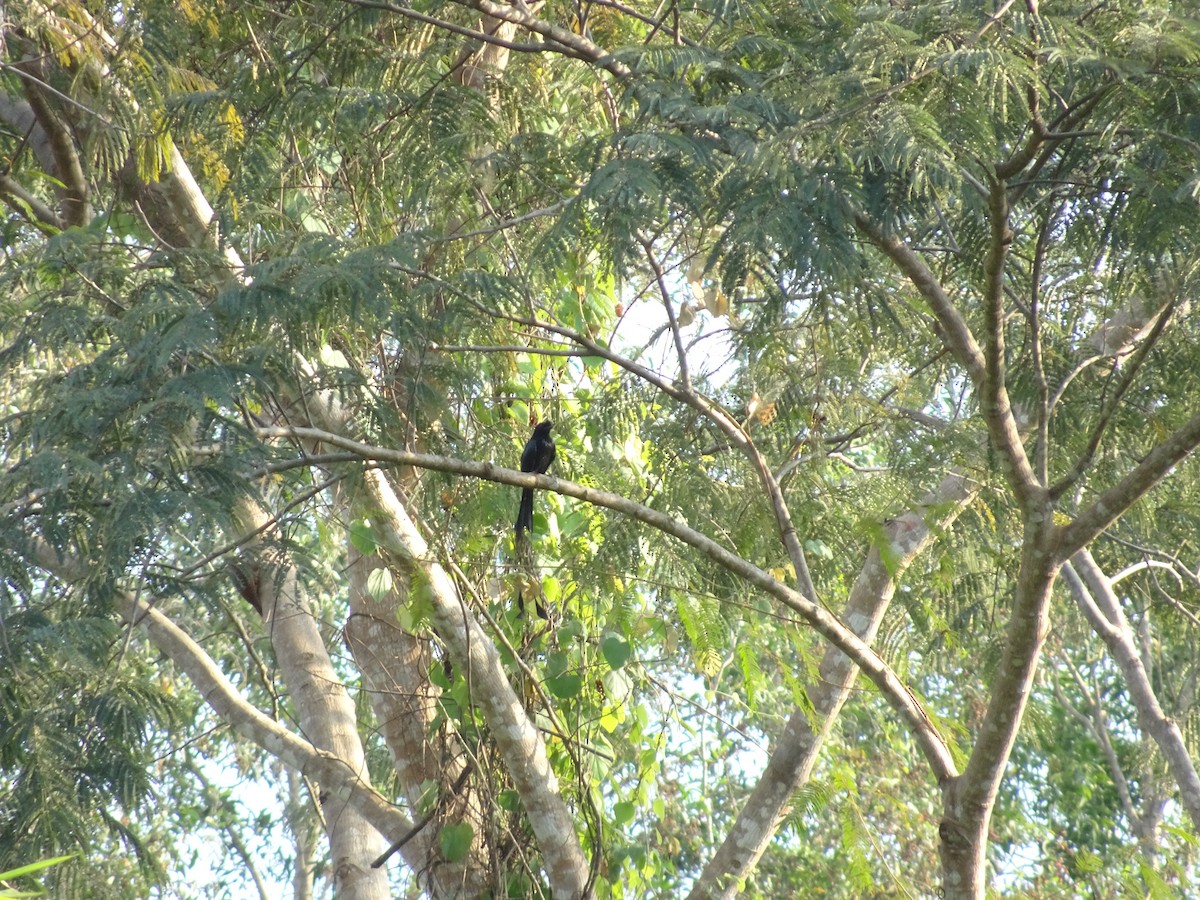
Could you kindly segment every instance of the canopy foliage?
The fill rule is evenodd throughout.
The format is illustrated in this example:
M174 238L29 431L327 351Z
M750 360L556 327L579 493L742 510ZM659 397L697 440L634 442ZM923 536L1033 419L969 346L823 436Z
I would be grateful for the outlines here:
M0 869L79 850L45 877L69 896L197 895L323 876L351 897L380 848L343 858L326 803L347 803L384 848L414 825L390 883L446 895L751 896L977 896L976 877L1003 896L1187 895L1196 878L1197 564L1200 343L1192 298L1200 281L1200 22L1191 3L758 3L495 5L487 0L311 3L25 0L8 6L0 80L2 464L0 476ZM519 453L534 421L553 419L559 458L538 492L532 538L514 537ZM322 753L370 776L352 787L313 767ZM316 710L305 676L330 687L331 706ZM283 609L313 628L307 656ZM217 672L248 707L225 706ZM237 864L205 862L227 841Z

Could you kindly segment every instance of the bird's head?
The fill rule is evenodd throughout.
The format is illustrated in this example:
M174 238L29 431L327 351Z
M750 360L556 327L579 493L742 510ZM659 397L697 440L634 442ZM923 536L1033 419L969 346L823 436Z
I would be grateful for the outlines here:
M536 425L534 431L535 435L544 437L548 435L554 424L552 420L543 420Z

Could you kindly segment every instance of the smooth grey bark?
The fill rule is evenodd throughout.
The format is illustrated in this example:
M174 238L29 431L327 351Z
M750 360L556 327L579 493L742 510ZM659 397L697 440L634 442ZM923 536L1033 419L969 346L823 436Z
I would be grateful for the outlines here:
M360 503L369 510L380 558L399 576L424 587L433 606L432 624L455 665L468 674L471 696L483 714L498 751L524 807L542 855L543 863L553 896L567 900L584 897L592 874L576 831L575 821L561 794L542 736L510 683L494 640L484 631L464 597L410 515L385 471L370 467L362 474ZM318 428L289 426L258 429L261 438L295 437L307 442L347 448L366 446L336 432ZM296 403L305 421L319 421L338 428L343 421L340 400L318 388ZM301 359L296 365L310 386L320 383L320 370ZM424 455L396 450L392 455L424 459Z
M1051 589L1061 563L1055 557L1056 543L1053 523L1048 512L1027 517L1020 568L1002 659L991 686L990 696L975 745L963 774L943 785L943 819L939 826L943 872L943 893L950 900L974 900L985 895L988 828L1004 772L1030 697L1042 647L1049 629Z
M301 730L314 746L341 759L354 771L364 787L371 786L363 746L359 736L354 702L335 670L315 618L299 584L295 567L279 550L248 545L255 558L255 579L261 615ZM380 833L346 796L327 791L318 799L330 848L334 891L337 896L349 900L386 900L391 896L385 870L369 865L386 848ZM261 508L243 508L242 516L251 534L260 534L271 526Z
M369 468L364 475L365 487L379 513L376 530L384 556L411 578L423 581L433 605L432 621L455 663L469 673L471 696L483 715L525 810L542 854L545 870L554 897L569 900L584 897L591 871L576 834L574 820L562 797L541 736L512 687L496 647L413 522L381 470Z
M1200 777L1179 727L1161 706L1139 651L1135 635L1108 578L1087 549L1074 553L1069 565L1064 568L1064 577L1078 605L1091 626L1107 647L1111 656L1121 670L1141 729L1151 737L1160 750L1179 789L1179 799L1196 828L1200 830Z
M386 564L376 556L364 557L351 545L347 550L346 576L350 600L350 616L344 628L345 641L358 666L379 730L388 749L400 785L415 816L434 815L426 829L430 836L437 836L441 823L470 822L476 837L468 854L453 863L442 858L437 841L428 841L428 854L421 868L439 873L433 897L471 898L485 895L490 888L485 817L478 794L466 776L467 762L450 723L445 723L434 733L440 691L429 679L429 668L433 661L429 640L406 632L399 623L398 610L408 588L394 588L386 597L374 599L366 587L369 572ZM439 785L437 804L433 811L422 811L423 795L431 785ZM401 834L387 836L394 842L406 836Z
M319 783L331 795L347 801L367 818L380 833L406 833L412 829L412 820L363 781L362 772L334 754L315 747L310 741L291 732L278 722L270 718L242 697L213 659L161 609L159 600L146 601L131 591L117 591L115 598L117 612L126 623L141 630L157 650L173 662L194 686L201 697L233 731L265 750L296 772ZM68 584L88 576L84 564L34 538L29 541L33 563ZM430 875L420 867L427 854L426 835L418 834L400 852L422 880Z
M722 844L706 866L689 895L690 900L736 897L740 881L752 872L790 809L792 795L810 778L820 750L857 679L858 667L835 646L828 646L819 667L819 678L805 690L819 718L815 723L800 709L795 710L777 739L766 768ZM872 547L855 581L840 618L868 645L872 644L904 570L935 538L934 522L939 530L948 526L975 493L975 484L959 473L950 474L917 506L885 524L886 560L878 545Z
M353 704L337 679L314 621L298 591L293 568L283 565L274 576L263 572L259 583L262 612L306 735L319 747L343 757L365 779L365 762L356 727ZM126 166L120 180L159 233L171 235L179 246L218 248L213 226L214 212L174 143L170 142L166 169L154 185L137 178L135 165ZM80 168L76 136L52 107L53 95L41 92L35 83L26 93L26 103L5 96L0 104L0 116L14 124L24 124L40 158L49 163L46 169L67 186L61 218L69 224L88 221L86 179ZM328 791L330 806L326 821L334 863L333 878L341 897L373 899L388 897L386 874L368 865L382 850L382 837L341 792ZM242 262L232 247L223 250L229 278L240 273ZM94 34L101 44L115 51L116 45L95 21ZM105 61L97 59L90 63L106 76L112 76Z
M379 554L364 556L349 538L351 524L357 520L377 520L381 514L371 491L350 487L343 482L333 489L335 512L346 530L346 574L350 612L344 630L346 644L358 666L377 725L391 756L403 792L428 835L436 836L442 824L468 822L475 832L469 853L452 863L441 856L437 840L428 841L429 857L421 868L438 872L436 896L477 897L491 888L486 819L477 791L468 779L466 755L450 721L443 721L436 735L433 731L441 692L428 676L433 657L430 638L411 634L400 626L399 613L410 594L410 579L402 572L393 573L392 588L383 596L373 597L367 583L372 571L391 568ZM296 364L307 393L301 398L288 399L284 417L339 430L353 429L354 415L345 395L318 386L319 372L299 357ZM438 785L437 805L430 809L426 795L432 785ZM386 836L395 843L406 838L404 834Z

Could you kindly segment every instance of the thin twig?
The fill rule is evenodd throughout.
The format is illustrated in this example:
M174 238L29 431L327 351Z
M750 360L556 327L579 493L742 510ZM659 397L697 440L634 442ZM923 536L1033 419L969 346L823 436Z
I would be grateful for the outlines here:
M655 278L666 313L676 349L677 357L680 369L680 380L684 391L691 391L691 385L686 353L682 343L680 328L674 309L669 290L666 284L664 271L653 251L651 240L640 234L636 237L644 251Z
M1090 466L1112 417L1117 413L1122 399L1133 383L1135 377L1163 331L1175 307L1175 301L1171 300L1159 315L1150 332L1125 367L1124 372L1111 396L1103 406L1084 450L1070 471L1050 489L1050 496L1055 498L1061 496L1074 485Z

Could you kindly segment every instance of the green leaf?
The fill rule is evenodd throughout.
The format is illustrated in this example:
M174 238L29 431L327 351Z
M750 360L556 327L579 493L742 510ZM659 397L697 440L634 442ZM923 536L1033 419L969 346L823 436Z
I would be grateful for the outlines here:
M372 598L378 601L384 600L392 590L394 585L391 571L385 567L381 567L370 572L367 581L367 591Z
M28 875L60 864L79 855L74 853L42 860L0 873L0 880L9 880Z
M453 684L452 678L447 674L445 666L438 660L429 669L430 682L443 690L449 690Z
M405 630L415 633L423 629L431 621L436 602L433 593L432 587L427 578L421 577L416 577L411 580L406 603L400 605L397 611L399 623Z
M506 408L506 412L508 416L520 424L524 424L529 422L531 415L529 404L521 400L513 400Z
M582 689L583 679L579 674L571 673L547 678L546 685L551 694L560 699L570 699L579 695Z
M629 659L632 649L628 641L619 635L609 632L601 639L601 651L610 668L616 670L622 668Z
M462 860L466 857L470 850L474 835L474 830L470 822L461 822L444 826L439 835L439 842L442 854L448 862L457 862Z
M515 812L519 807L519 794L514 790L501 790L497 795L497 805L502 809L508 812Z
M804 542L805 549L818 558L827 560L833 558L833 552L825 543L817 539L809 539Z
M614 806L614 824L619 826L624 825L630 822L634 819L636 812L636 807L634 803L626 801L619 801Z
M1141 859L1138 864L1141 875L1148 888L1148 896L1154 900L1174 900L1178 895L1150 864Z
M1193 847L1200 847L1200 839L1191 832L1185 829L1175 826L1164 824L1162 828L1173 835L1185 841Z
M349 533L349 538L352 545L362 556L370 556L375 554L379 546L372 525L366 520L359 519L351 523Z
M69 854L40 861L0 873L0 881L6 881L31 874L54 866L73 858L79 854ZM26 891L4 887L0 892L0 897L4 900L18 900L18 898L24 898L45 896L45 891L41 890Z

